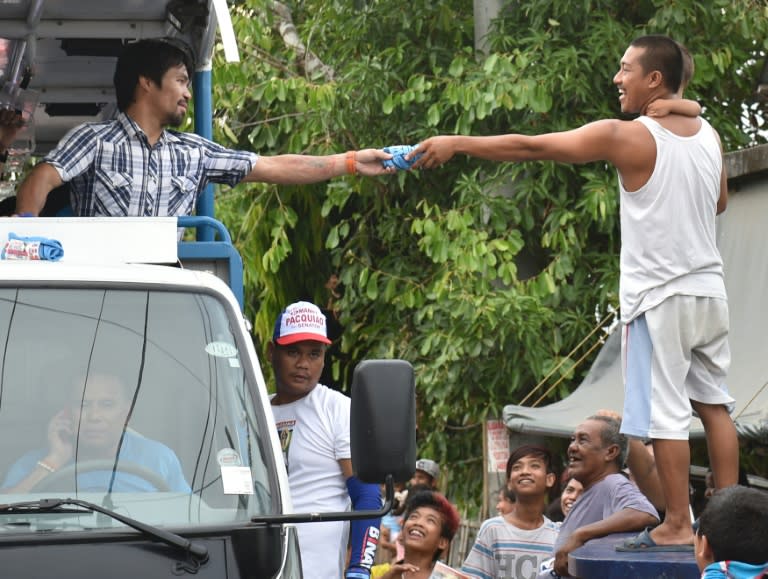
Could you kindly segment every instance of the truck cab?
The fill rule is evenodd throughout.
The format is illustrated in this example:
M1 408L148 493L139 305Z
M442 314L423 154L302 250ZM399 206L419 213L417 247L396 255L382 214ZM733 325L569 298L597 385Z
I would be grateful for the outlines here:
M301 578L302 574L295 523L381 516L391 507L393 481L409 479L415 463L415 408L413 370L405 361L369 361L359 364L352 387L352 460L359 479L386 484L383 508L376 512L295 513L262 368L242 306L242 264L223 227L203 203L193 218L157 217L148 218L0 217L0 553L3 577L122 577ZM124 42L146 37L169 36L181 38L195 49L201 68L195 74L196 124L210 127L210 105L204 92L218 23L225 19L226 2L209 0L133 0L126 2L21 0L0 3L0 63L6 105L24 112L28 150L18 147L13 154L42 155L70 128L82 122L107 118L115 111L111 79L117 52ZM55 241L62 250L56 259L10 259L7 242L13 238ZM180 226L209 230L192 242L177 240Z
M235 576L274 576L297 562L291 531L250 523L254 517L290 511L290 500L263 379L239 305L227 284L209 274L156 264L100 262L87 252L87 242L80 245L85 254L78 259L76 238L99 239L103 248L110 243L125 244L123 235L131 230L167 229L168 248L175 246L175 220L149 219L118 224L123 233L114 238L94 231L96 224L87 219L54 219L38 225L65 247L62 262L6 261L0 264L0 324L4 325L2 389L0 403L0 492L8 510L0 509L0 549L8 576L43 576L61 556L73 553L65 574L80 578L101 568L112 577L159 576L177 566L190 570L200 567L198 576L215 561L226 561L225 568L251 570ZM31 506L50 498L85 500L153 527L180 535L206 553L167 544L108 515L77 505ZM6 218L7 229L23 230L37 224ZM28 488L19 484L34 474L45 475ZM236 539L250 546L241 551L230 543Z

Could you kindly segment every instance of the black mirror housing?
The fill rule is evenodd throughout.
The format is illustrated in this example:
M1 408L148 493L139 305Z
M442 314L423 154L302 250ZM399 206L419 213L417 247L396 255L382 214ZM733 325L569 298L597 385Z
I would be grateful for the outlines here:
M351 401L350 434L351 438L351 456L355 475L365 483L384 483L389 474L395 482L406 482L414 475L416 458L415 413L415 379L412 365L404 360L366 360L357 365L353 374Z

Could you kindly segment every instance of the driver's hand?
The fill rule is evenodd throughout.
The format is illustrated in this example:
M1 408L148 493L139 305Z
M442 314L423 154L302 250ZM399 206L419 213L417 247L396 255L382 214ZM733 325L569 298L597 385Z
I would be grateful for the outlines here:
M49 453L45 461L50 466L57 469L68 463L73 458L73 438L74 434L73 423L69 410L65 409L57 413L50 421L48 427L48 433Z

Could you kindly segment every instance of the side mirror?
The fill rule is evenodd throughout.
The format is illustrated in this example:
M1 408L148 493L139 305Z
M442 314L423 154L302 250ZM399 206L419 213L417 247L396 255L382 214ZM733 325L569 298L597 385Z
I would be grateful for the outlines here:
M389 474L395 482L406 482L414 475L416 458L415 419L415 384L413 366L405 360L367 360L358 364L354 370L351 394L351 415L350 419L351 457L355 474L360 480L370 483L384 483Z
M322 513L294 513L275 515L260 515L250 518L253 523L274 524L361 520L382 517L391 510L394 498L394 482L407 482L415 472L416 453L415 430L415 389L413 366L404 360L370 360L359 363L353 372L350 425L351 447L351 457L355 474L363 482L385 484L384 502L379 510L349 511Z

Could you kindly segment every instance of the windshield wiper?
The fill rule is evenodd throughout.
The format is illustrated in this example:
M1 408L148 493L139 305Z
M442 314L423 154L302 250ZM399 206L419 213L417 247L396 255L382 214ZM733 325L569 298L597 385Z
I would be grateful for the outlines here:
M0 504L0 514L22 514L32 512L48 512L56 514L76 514L81 515L90 513L92 511L81 508L74 509L62 508L54 508L48 508L40 503L52 500L46 499L42 501L17 502L8 504Z
M97 504L78 499L66 498L53 498L34 501L19 502L6 504L0 504L0 513L19 513L33 511L40 512L73 513L83 514L89 512L96 512L110 517L140 532L149 537L178 548L192 556L201 564L208 560L208 550L206 546L189 540L181 536L126 516ZM74 509L62 508L68 505L80 507L80 509Z

